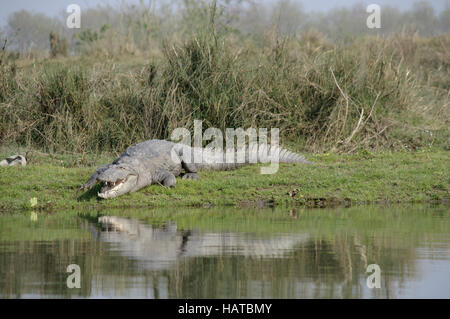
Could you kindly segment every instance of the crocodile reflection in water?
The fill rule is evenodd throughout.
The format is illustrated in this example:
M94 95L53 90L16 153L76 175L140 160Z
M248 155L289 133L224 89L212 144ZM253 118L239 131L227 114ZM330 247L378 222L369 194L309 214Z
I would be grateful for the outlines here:
M141 262L149 263L148 268L153 269L164 269L171 265L181 258L192 257L232 255L267 258L280 258L293 250L297 246L307 241L310 236L301 233L297 234L279 235L268 237L263 237L252 234L225 232L220 233L206 232L201 232L193 230L179 231L175 223L167 223L161 228L152 227L138 220L112 216L101 216L98 221L104 230L96 234L97 239L111 244L111 249L116 250L121 254Z

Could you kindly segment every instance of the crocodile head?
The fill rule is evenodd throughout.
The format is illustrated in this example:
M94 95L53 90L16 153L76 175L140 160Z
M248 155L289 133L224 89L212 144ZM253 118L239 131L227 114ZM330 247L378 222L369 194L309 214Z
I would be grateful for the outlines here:
M137 187L138 178L138 174L133 168L128 165L124 164L120 164L116 165L113 165L99 175L97 179L98 181L103 182L103 186L98 194L98 196L105 199L114 198L122 195L126 193L134 191Z

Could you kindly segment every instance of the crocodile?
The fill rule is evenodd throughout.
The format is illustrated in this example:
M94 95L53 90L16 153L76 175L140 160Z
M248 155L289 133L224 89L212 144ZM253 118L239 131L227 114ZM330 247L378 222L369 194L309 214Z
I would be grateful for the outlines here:
M205 148L191 147L184 144L163 140L151 139L130 147L111 163L100 167L95 171L87 182L80 187L85 190L93 187L102 182L102 186L97 196L104 199L114 198L124 194L134 192L152 184L158 184L168 187L174 187L176 183L176 177L181 175L183 179L195 180L199 178L198 171L203 170L227 170L234 169L243 165L257 162L266 163L271 159L266 155L278 151L278 163L298 163L313 164L300 155L281 148L255 145L237 150L232 150L230 158L230 150L218 151L211 148ZM201 155L201 160L196 162L196 153Z
M210 231L200 231L196 229L180 229L174 221L167 222L159 226L149 225L140 220L114 216L102 216L98 218L98 223L90 223L88 228L93 237L100 242L111 243L117 253L126 252L126 257L145 264L145 269L158 270L166 269L183 258L193 258L213 256L223 256L231 253L240 256L263 258L282 258L301 245L306 245L310 239L309 234L300 232L293 233L288 236L281 234L274 234L270 236L266 236L256 233L239 233L231 231L216 232Z

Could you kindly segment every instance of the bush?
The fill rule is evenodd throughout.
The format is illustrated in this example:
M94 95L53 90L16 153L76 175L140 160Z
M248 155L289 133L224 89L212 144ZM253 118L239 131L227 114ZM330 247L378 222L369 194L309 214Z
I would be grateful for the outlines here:
M25 144L53 150L79 152L98 151L121 151L136 142L151 138L168 138L175 127L192 128L194 118L204 120L204 127L279 127L283 142L293 143L310 151L340 151L351 152L362 149L421 147L431 145L435 136L422 132L441 130L442 141L449 135L444 114L448 114L448 97L444 93L449 84L448 67L448 36L428 39L402 33L387 38L363 37L346 44L338 43L332 44L317 32L312 32L299 39L292 37L273 37L260 48L231 36L218 36L213 32L206 32L181 42L164 43L162 59L132 64L127 60L72 59L67 62L46 62L31 69L24 69L14 77L11 68L2 68L0 95L0 142ZM438 83L429 80L434 73L440 75Z
M66 38L60 38L58 34L57 33L51 32L49 36L50 44L50 56L53 58L60 56L64 56L63 57L68 55L68 43Z

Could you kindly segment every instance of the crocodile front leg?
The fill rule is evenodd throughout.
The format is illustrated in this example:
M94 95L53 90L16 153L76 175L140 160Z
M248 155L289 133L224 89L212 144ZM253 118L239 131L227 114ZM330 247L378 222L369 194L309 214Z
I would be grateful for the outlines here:
M186 179L195 180L199 179L199 175L197 173L196 167L194 163L187 163L182 160L182 166L186 173L182 176L182 179Z
M153 175L152 178L152 183L156 183L161 184L166 187L175 187L176 183L176 178L174 174L168 171L164 170L165 171L160 171Z

